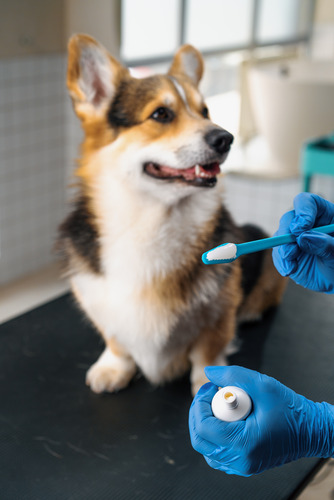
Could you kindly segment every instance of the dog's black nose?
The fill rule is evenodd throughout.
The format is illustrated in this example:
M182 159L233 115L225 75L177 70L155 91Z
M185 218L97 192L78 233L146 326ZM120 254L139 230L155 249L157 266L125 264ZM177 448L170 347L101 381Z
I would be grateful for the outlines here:
M210 130L205 136L205 140L208 145L216 152L220 154L223 154L228 152L232 143L234 138L232 134L223 129L216 128Z

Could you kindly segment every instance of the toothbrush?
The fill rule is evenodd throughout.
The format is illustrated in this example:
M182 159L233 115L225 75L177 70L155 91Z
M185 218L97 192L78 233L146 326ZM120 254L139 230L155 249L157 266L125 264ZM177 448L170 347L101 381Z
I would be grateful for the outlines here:
M296 242L296 236L291 233L283 235L265 238L239 244L227 243L216 247L202 254L202 259L203 263L208 265L230 263L242 255L264 250L277 246L285 244ZM311 231L325 233L327 234L334 233L334 224L333 224L311 229Z

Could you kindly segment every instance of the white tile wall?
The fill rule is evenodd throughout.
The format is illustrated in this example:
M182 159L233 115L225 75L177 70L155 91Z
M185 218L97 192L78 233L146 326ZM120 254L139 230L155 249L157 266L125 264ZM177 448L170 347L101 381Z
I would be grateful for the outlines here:
M292 208L292 202L294 197L300 190L300 183L299 179L279 180L272 180L231 174L226 176L225 181L225 193L224 197L226 205L229 209L238 224L252 223L262 227L271 236L277 229L280 217L283 213Z
M285 179L266 179L249 176L245 176L234 174L227 174L225 177L225 186L224 201L238 224L242 224L250 222L261 226L271 236L278 228L280 217L287 211L293 209L293 199L301 190L301 181L299 178ZM312 191L333 202L334 202L334 177L322 176L314 176L312 183Z
M64 147L66 140L66 116L65 65L65 57L61 55L50 55L4 60L0 60L0 251L0 285L39 268L54 260L52 248L57 227L64 213L65 195L66 151Z

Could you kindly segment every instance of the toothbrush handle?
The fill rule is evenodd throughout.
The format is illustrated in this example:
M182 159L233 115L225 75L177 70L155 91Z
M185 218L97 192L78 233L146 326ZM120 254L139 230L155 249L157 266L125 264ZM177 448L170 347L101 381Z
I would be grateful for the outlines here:
M271 237L244 243L237 245L237 257L246 254L259 251L268 249L277 246L285 244L292 243L296 241L296 236L291 233L284 235ZM316 228L311 229L311 231L324 233L329 234L333 232L334 234L334 223L329 225L323 226Z
M242 255L264 250L269 249L281 245L291 243L296 241L296 237L292 234L287 234L285 235L277 236L269 238L265 238L260 240L256 240L239 244L237 247L237 255L238 257Z

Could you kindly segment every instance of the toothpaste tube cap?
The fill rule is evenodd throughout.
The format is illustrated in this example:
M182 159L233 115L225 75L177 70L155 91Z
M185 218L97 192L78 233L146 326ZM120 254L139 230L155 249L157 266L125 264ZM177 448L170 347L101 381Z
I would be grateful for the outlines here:
M218 390L218 391L213 398L211 406L213 414L216 418L227 422L231 422L246 419L250 412L252 407L252 402L248 394L243 389L233 386L227 386Z

